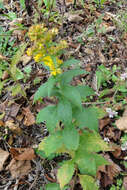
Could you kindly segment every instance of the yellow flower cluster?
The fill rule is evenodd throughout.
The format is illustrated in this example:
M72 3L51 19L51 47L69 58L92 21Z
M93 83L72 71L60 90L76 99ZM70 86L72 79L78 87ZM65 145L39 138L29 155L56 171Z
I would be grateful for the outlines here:
M34 42L33 46L30 48L28 48L27 53L28 56L33 56L33 57L36 62L42 62L47 66L48 66L51 72L51 74L55 76L56 75L61 73L62 71L60 67L60 65L64 62L57 57L60 55L60 51L66 48L67 48L67 42L64 40L62 40L58 43L53 42L53 40L54 36L58 34L58 30L59 29L55 28L49 30L42 24L38 24L33 26L29 29L28 35L31 40L32 41ZM55 61L53 58L51 57L55 57Z

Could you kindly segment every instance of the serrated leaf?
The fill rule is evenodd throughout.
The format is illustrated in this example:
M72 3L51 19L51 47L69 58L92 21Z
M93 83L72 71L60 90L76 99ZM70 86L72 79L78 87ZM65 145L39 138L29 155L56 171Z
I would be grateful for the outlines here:
M80 69L72 69L74 70L69 70L61 74L63 75L60 76L61 84L64 85L68 83L70 83L73 78L74 77L88 72L85 71Z
M12 56L11 63L9 69L10 75L12 76L13 80L18 81L16 80L23 79L24 78L24 74L17 68L16 64L20 61L21 57L23 54L27 45L27 43L22 43L24 44L20 45L19 49L13 57Z
M69 161L65 162L62 166L62 167L59 168L58 171L57 175L58 181L60 184L60 188L62 188L67 184L68 184L71 179L73 175L75 170L74 165L71 161Z
M76 150L78 148L79 144L79 134L77 130L75 129L73 125L71 125L69 126L64 128L62 132L63 140L63 142L65 146L68 150Z
M52 105L48 106L44 108L38 113L37 118L37 123L40 123L46 121L46 125L48 130L49 130L50 133L54 132L54 130L58 121L57 114L57 107L55 106L50 106Z
M84 151L77 150L75 158L75 162L76 162L81 173L82 174L90 175L92 176L96 176L96 173L99 166L109 164L102 156L97 154L91 153Z
M80 143L79 148L81 152L85 151L92 152L107 151L111 150L111 149L106 142L103 141L105 140L102 140L100 135L96 133L88 132L87 131L83 133L80 137Z
M45 185L46 190L60 190L60 188L59 184L55 183L50 183Z
M87 108L83 108L82 112L77 111L79 110L74 109L73 111L73 115L74 117L77 121L80 128L85 128L85 127L95 131L98 131L98 121L97 114L95 109L91 107Z
M95 93L93 89L88 86L84 86L78 85L80 86L76 86L76 87L80 94L81 98L86 98L88 96L94 95Z
M46 156L47 157L51 155L49 154L55 153L57 150L58 149L62 146L62 136L60 132L55 132L57 133L53 134L52 135L47 137L43 140L42 141L39 145L39 148L38 149L42 151L44 151L44 152Z
M75 87L68 85L64 86L63 86L61 90L63 96L65 96L72 104L80 109L82 108L81 101L81 97L78 91Z
M11 65L15 65L20 61L21 57L23 54L27 46L27 43L24 43L20 45L19 49L16 53L12 58L11 63Z
M73 58L72 58L66 61L62 64L62 67L70 67L72 65L76 65L81 61Z
M98 186L97 186L93 177L86 175L78 175L80 180L80 182L83 188L83 190L98 190Z
M57 112L59 120L62 121L66 126L66 124L70 124L72 120L72 108L70 103L67 99L63 98L61 99L60 99L58 104L57 107Z

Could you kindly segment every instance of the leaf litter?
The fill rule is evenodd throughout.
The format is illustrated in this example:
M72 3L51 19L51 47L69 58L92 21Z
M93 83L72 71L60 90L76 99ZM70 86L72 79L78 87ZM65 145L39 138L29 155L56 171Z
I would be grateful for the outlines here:
M52 179L51 177L46 177L46 172L50 176L51 174L56 172L57 164L57 160L66 158L65 156L57 158L57 159L40 165L42 161L40 157L35 155L33 147L37 147L38 143L48 134L44 124L38 126L35 122L35 113L45 106L44 104L51 104L53 100L44 99L44 103L36 103L39 105L33 105L33 96L39 86L47 80L48 74L44 68L35 64L31 58L26 56L25 51L21 58L17 64L17 67L24 73L24 66L32 65L32 73L30 73L30 78L24 78L29 83L25 83L22 79L18 82L24 90L25 89L27 98L17 95L13 97L10 92L5 90L8 86L15 85L14 81L7 82L0 97L1 97L0 104L0 146L0 159L0 168L5 174L6 178L10 179L11 175L13 178L13 184L16 177L21 180L18 185L19 188L29 189L31 187L29 183L25 183L31 181L34 183L31 189L36 190ZM120 15L118 18L119 9L124 10L126 6L126 2L119 5L106 1L103 8L98 8L87 0L84 4L84 8L79 3L75 10L72 7L72 1L67 1L67 9L63 20L62 33L63 37L59 34L58 38L65 38L69 43L69 50L65 57L73 56L78 59L84 64L80 65L91 73L83 78L74 79L73 84L81 84L85 78L87 85L91 85L91 81L93 81L93 85L98 95L102 89L98 89L97 83L97 79L95 79L97 66L103 63L108 68L112 70L113 65L120 66L122 70L117 73L120 77L126 68L126 30L121 40L122 31L116 23L121 24ZM121 136L127 132L126 121L126 107L124 112L121 116L121 111L126 104L121 106L120 103L117 108L111 109L118 113L118 119L116 115L111 118L107 115L101 118L99 127L100 135L110 144L115 142L118 146L108 154L104 155L111 164L110 166L100 167L97 178L100 181L101 189L109 188L113 184L120 173L127 169L119 162L125 160L126 152L121 150ZM16 14L16 19L13 13L9 19L6 17L0 16L0 22L4 28L5 33L8 28L14 30L10 38L10 42L14 40L13 48L20 45L21 41L27 41L25 35L28 30L28 27L34 23L33 20L40 22L40 16L34 16L38 13L34 8L33 4L31 2L31 12L28 16L29 7L28 5L27 10L22 10L18 1L4 1L5 10L1 12L5 14L12 12ZM111 93L105 96L110 99L107 102L99 106L106 109L111 104L113 98ZM5 52L0 52L0 59L10 62L11 55L6 55ZM3 73L2 78L3 81L10 78L9 73ZM62 27L54 21L49 25L55 25L60 29ZM123 179L123 185L126 190L126 176ZM40 77L40 81L33 83L33 81L38 77ZM76 190L80 188L77 179L77 183L75 186ZM12 183L7 188L12 189ZM99 20L102 14L103 11L102 21ZM117 128L113 127L115 122ZM0 177L0 181L3 181L1 175ZM10 175L8 175L7 171L10 171ZM25 28L21 28L24 24ZM0 182L1 186L4 182ZM95 101L98 99L95 96ZM7 49L10 47L9 43ZM9 156L11 157L9 161Z

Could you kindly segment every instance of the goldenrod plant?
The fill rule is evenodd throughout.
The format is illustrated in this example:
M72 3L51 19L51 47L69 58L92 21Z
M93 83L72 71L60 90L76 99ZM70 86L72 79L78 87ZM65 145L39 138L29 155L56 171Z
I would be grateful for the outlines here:
M59 33L57 28L50 29L48 30L43 24L39 24L31 27L28 33L29 37L33 43L33 46L27 50L27 54L33 57L36 62L41 63L49 69L50 75L48 81L41 85L35 94L34 99L35 102L40 100L47 96L50 97L55 97L54 99L56 103L53 105L49 105L40 111L37 116L37 123L46 122L46 127L49 132L49 136L44 138L39 145L38 149L38 153L43 151L44 157L48 158L63 153L69 155L69 159L61 163L61 167L59 167L57 175L58 184L53 183L46 185L46 189L54 188L57 190L63 190L69 183L73 176L78 176L83 189L97 190L99 187L96 183L96 174L98 166L109 163L97 152L110 150L109 146L101 138L98 132L98 121L96 109L92 107L85 107L81 104L83 99L94 94L93 89L88 86L79 85L75 86L71 85L72 78L74 77L88 72L81 69L77 68L69 70L72 63L76 65L78 61L74 59L70 59L66 61L60 60L61 51L65 49L68 46L66 41L62 40L57 43L55 40L55 36Z

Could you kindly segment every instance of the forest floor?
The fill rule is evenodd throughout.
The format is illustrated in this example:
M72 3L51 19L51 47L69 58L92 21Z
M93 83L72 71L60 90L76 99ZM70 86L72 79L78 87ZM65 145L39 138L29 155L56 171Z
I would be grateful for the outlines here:
M34 0L28 1L25 8L24 1L8 0L0 1L0 190L40 190L44 188L44 185L50 182L57 182L56 175L59 160L65 159L64 155L50 160L46 160L39 155L35 154L37 146L48 133L45 124L36 124L36 115L41 109L52 102L49 98L44 98L43 103L38 103L34 104L33 99L35 93L40 85L47 81L49 74L42 66L37 63L30 57L26 53L27 48L32 45L27 35L30 26L39 23L43 23L49 28L58 28L59 32L57 36L58 40L63 39L68 42L68 48L65 52L62 58L66 60L71 57L80 60L80 67L90 73L87 75L73 78L73 84L87 84L95 90L96 95L83 104L88 105L94 105L100 108L99 132L103 139L109 143L114 143L115 151L102 154L112 165L100 168L97 174L97 179L100 185L100 190L118 190L123 189L127 190L127 111L127 21L127 1L121 0L108 0L103 4L99 4L98 1L86 0L84 4L79 1L74 7L71 0L66 1L66 7L62 5L62 1L50 10L47 10L43 2ZM19 57L15 68L12 59L18 49L22 48L21 44L27 42L26 50ZM77 190L82 189L77 180L74 189Z

